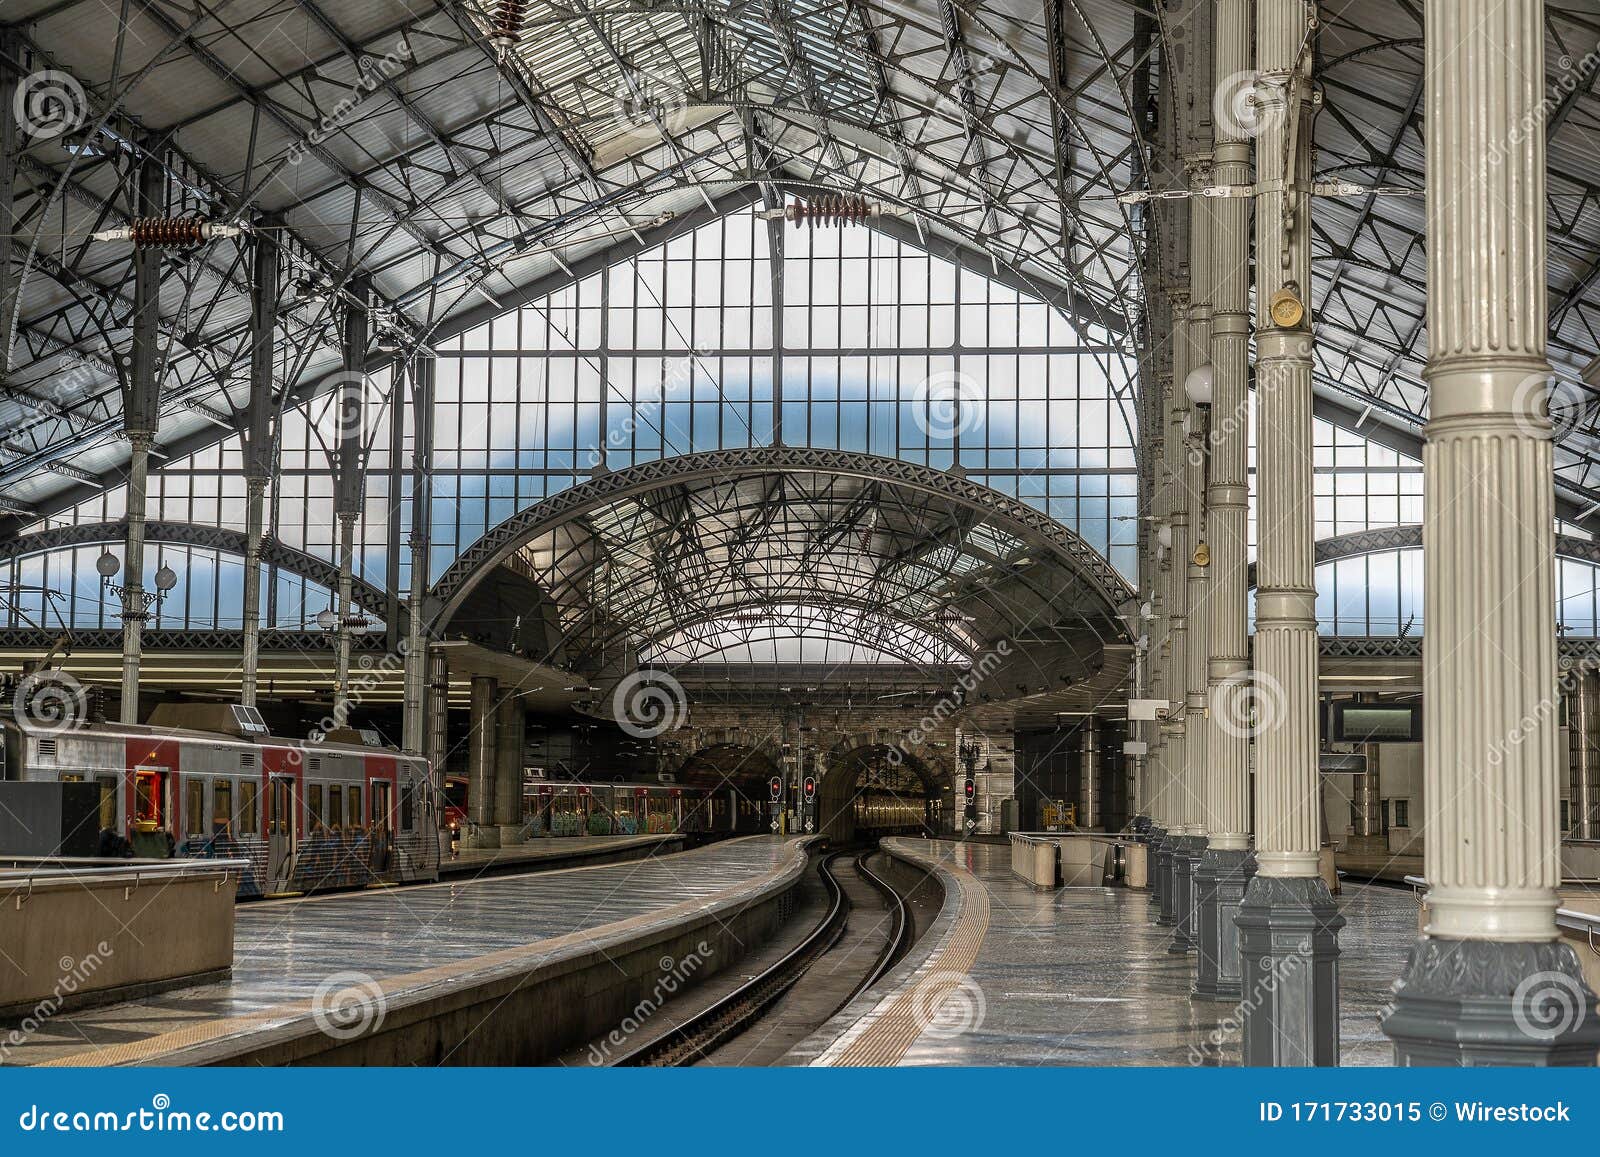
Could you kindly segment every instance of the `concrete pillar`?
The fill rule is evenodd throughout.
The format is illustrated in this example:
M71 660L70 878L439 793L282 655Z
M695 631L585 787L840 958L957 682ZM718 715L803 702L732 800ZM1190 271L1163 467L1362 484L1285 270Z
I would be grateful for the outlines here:
M494 813L501 847L524 842L525 832L522 823L523 763L526 715L524 703L519 695L509 694L502 699L496 708L496 766L494 796Z
M1382 1023L1400 1064L1593 1065L1600 1045L1600 1014L1573 949L1558 939L1554 918L1559 877L1557 802L1562 772L1553 697L1557 680L1554 587L1553 441L1547 413L1544 87L1543 0L1433 0L1425 6L1425 39L1430 413L1424 451L1425 650L1424 695L1427 920Z
M1080 729L1080 800L1078 826L1086 830L1098 830L1101 825L1101 801L1099 780L1101 769L1101 731L1098 718L1093 715L1086 717Z
M1205 781L1208 839L1202 863L1197 866L1197 954L1194 996L1235 1002L1243 993L1235 915L1254 867L1249 841L1250 679L1247 627L1248 413L1247 371L1250 279L1249 197L1208 198L1213 220L1210 361L1214 370L1206 523L1210 560L1207 604L1210 638L1206 701ZM1216 0L1214 36L1214 80L1220 90L1248 73L1254 58L1251 33L1253 0ZM1214 181L1223 188L1250 188L1253 182L1249 127L1223 107L1215 115Z
M1569 728L1571 777L1569 788L1569 828L1571 839L1594 840L1600 833L1600 777L1600 674L1586 667L1574 668L1575 679L1569 695Z
M1301 54L1310 10L1299 0L1257 0L1255 114L1258 122L1256 244L1258 567L1255 651L1258 716L1256 723L1256 869L1235 917L1247 987L1242 999L1242 1062L1259 1066L1336 1065L1339 1051L1338 931L1344 922L1317 867L1322 826L1320 817L1318 643L1314 565L1311 280L1311 53Z
M494 677L474 676L471 682L468 752L468 816L471 826L462 834L461 843L464 848L491 848L500 846L500 833L496 811L497 749L498 722L497 715L498 686Z

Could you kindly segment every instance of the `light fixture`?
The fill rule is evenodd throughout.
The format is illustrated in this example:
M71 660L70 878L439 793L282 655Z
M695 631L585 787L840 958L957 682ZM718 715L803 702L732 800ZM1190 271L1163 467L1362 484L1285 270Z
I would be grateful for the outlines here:
M1167 524L1163 524L1158 528L1157 537L1159 546L1164 550L1171 550L1173 542L1173 534L1171 526Z
M121 569L121 560L107 548L96 560L95 569L101 580L103 589L122 603L124 608L122 617L125 622L147 620L151 606L157 606L177 584L178 576L170 566L162 565L154 576L154 592L114 582L114 578Z
M1212 403L1215 372L1211 362L1196 367L1187 374L1184 385L1185 393L1192 404L1208 406Z
M331 608L327 608L318 613L316 617L316 622L318 627L326 631L333 630L337 622L337 617L335 613Z

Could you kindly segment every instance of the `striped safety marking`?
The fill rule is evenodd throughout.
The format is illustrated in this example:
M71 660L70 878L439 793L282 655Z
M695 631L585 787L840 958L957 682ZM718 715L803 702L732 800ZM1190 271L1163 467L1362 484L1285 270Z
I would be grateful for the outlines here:
M928 869L943 868L956 880L959 908L940 944L893 995L887 997L813 1063L822 1067L891 1066L899 1062L920 1037L943 1002L968 981L990 923L990 904L986 889L973 873L950 860L941 860L910 849L905 841L895 841L896 852Z

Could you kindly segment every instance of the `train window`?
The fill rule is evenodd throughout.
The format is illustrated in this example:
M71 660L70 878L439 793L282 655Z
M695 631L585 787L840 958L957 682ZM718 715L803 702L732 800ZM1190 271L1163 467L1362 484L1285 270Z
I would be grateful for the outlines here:
M233 782L228 779L217 779L213 785L212 830L214 835L228 835L232 816Z
M99 821L102 829L115 829L117 817L117 795L118 779L114 776L99 776L96 781L100 788Z
M60 782L67 783L80 783L84 781L83 775L76 773L62 773L60 777Z
M346 788L347 810L350 826L359 827L363 824L361 805L361 790L359 786L351 785Z
M312 832L321 829L323 818L323 790L320 784L311 784L307 790L307 796L309 816L309 822Z
M343 795L338 786L331 786L328 792L328 805L327 814L328 826L335 830L342 830L344 825L343 820Z
M200 779L189 777L186 784L184 816L184 832L190 835L205 835L205 781Z
M240 783L239 805L234 829L236 835L255 834L259 832L256 815L258 786L254 781L245 780Z
M371 801L373 810L372 825L376 828L386 829L390 826L392 805L391 783L381 780L374 780L371 785L372 793Z

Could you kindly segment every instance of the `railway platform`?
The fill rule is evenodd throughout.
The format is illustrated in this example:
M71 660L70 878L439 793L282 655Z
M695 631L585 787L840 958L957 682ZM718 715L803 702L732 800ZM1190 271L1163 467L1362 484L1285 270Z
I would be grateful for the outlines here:
M517 1001L544 1001L540 1031L576 1034L609 1027L610 1007L626 1008L645 974L665 959L699 951L698 980L730 965L778 924L777 906L805 869L805 839L748 837L632 862L258 903L239 908L232 975L222 982L175 990L140 1001L53 1015L16 1041L0 1026L4 1063L76 1065L262 1063L532 1063L544 1057L545 1042L527 1042L503 1050L476 1030L494 1007L494 1034L517 1036ZM368 1051L359 1056L331 1054L358 1045Z
M642 835L562 837L530 840L522 844L509 847L477 849L464 848L442 859L439 870L441 878L472 877L490 874L621 862L680 850L685 842L681 834L646 834Z
M940 913L917 944L880 985L859 997L788 1054L785 1064L829 1066L890 1065L1190 1065L1238 1063L1240 1006L1190 999L1192 959L1167 952L1171 931L1155 925L1145 891L1096 887L1038 891L1011 874L1009 848L992 844L895 838L883 841L884 850L915 870L937 875L946 893ZM1393 1045L1378 1029L1378 1014L1417 934L1417 902L1408 890L1347 883L1339 902L1348 923L1341 935L1341 1064L1392 1064Z

